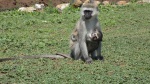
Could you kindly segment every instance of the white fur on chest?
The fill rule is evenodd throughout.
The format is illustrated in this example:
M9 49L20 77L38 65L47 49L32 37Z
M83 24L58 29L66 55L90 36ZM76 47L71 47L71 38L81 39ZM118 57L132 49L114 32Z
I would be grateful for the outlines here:
M95 30L96 24L93 22L87 22L85 26L86 26L86 29L88 32L89 33L93 32L94 28Z

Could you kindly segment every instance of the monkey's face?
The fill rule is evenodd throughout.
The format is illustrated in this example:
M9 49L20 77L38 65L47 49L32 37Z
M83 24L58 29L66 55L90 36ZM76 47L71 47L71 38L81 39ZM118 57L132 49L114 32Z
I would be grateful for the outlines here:
M81 8L81 13L82 17L86 20L88 20L97 16L98 12L96 8L90 8L85 7Z
M91 10L86 10L82 11L84 12L84 18L86 19L90 19L92 16L93 11Z

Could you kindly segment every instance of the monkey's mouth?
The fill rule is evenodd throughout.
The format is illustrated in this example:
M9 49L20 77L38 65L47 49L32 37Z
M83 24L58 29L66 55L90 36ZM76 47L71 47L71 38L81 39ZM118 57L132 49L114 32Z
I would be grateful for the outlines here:
M91 16L84 16L84 17L86 20L91 19Z

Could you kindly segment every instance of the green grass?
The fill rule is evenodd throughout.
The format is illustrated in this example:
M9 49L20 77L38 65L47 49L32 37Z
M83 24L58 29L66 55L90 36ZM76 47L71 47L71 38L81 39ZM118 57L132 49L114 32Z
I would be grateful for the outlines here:
M116 7L108 6L99 6L100 11L99 18L102 28L104 36L103 41L103 46L102 53L104 57L105 61L95 61L91 64L88 65L81 61L75 61L68 59L60 59L56 60L44 59L34 59L9 61L0 63L0 83L5 84L10 83L10 84L14 83L18 84L29 83L39 84L43 83L52 84L107 84L148 84L150 81L150 19L150 4L131 4L127 6L120 6ZM79 19L79 9L75 9L70 7L64 10L62 14L57 13L56 9L46 8L44 12L35 12L31 13L19 12L16 10L0 12L0 58L9 57L13 57L27 55L52 54L55 54L56 52L65 53L69 53L69 36L73 29L77 20Z

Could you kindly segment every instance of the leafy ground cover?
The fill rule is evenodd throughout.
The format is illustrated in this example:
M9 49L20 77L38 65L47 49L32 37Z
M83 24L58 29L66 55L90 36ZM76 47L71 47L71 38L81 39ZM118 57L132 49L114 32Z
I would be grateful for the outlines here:
M102 53L104 57L104 61L94 61L91 65L86 64L81 61L75 61L68 59L51 60L49 59L32 59L24 60L22 59L13 61L9 61L0 63L0 83L4 84L9 83L39 83L62 84L71 84L69 83L78 84L105 84L109 83L116 84L130 84L134 83L139 84L148 84L150 81L150 36L150 4L131 4L127 6L119 6L115 7L111 6L99 6L100 11L99 18L102 28L104 36L103 41L103 48ZM27 55L51 54L55 54L56 52L65 53L69 53L69 36L75 24L79 17L79 9L75 9L71 7L65 9L61 15L54 9L47 7L44 12L35 12L31 13L19 12L16 10L0 12L0 58L7 57L13 57Z

